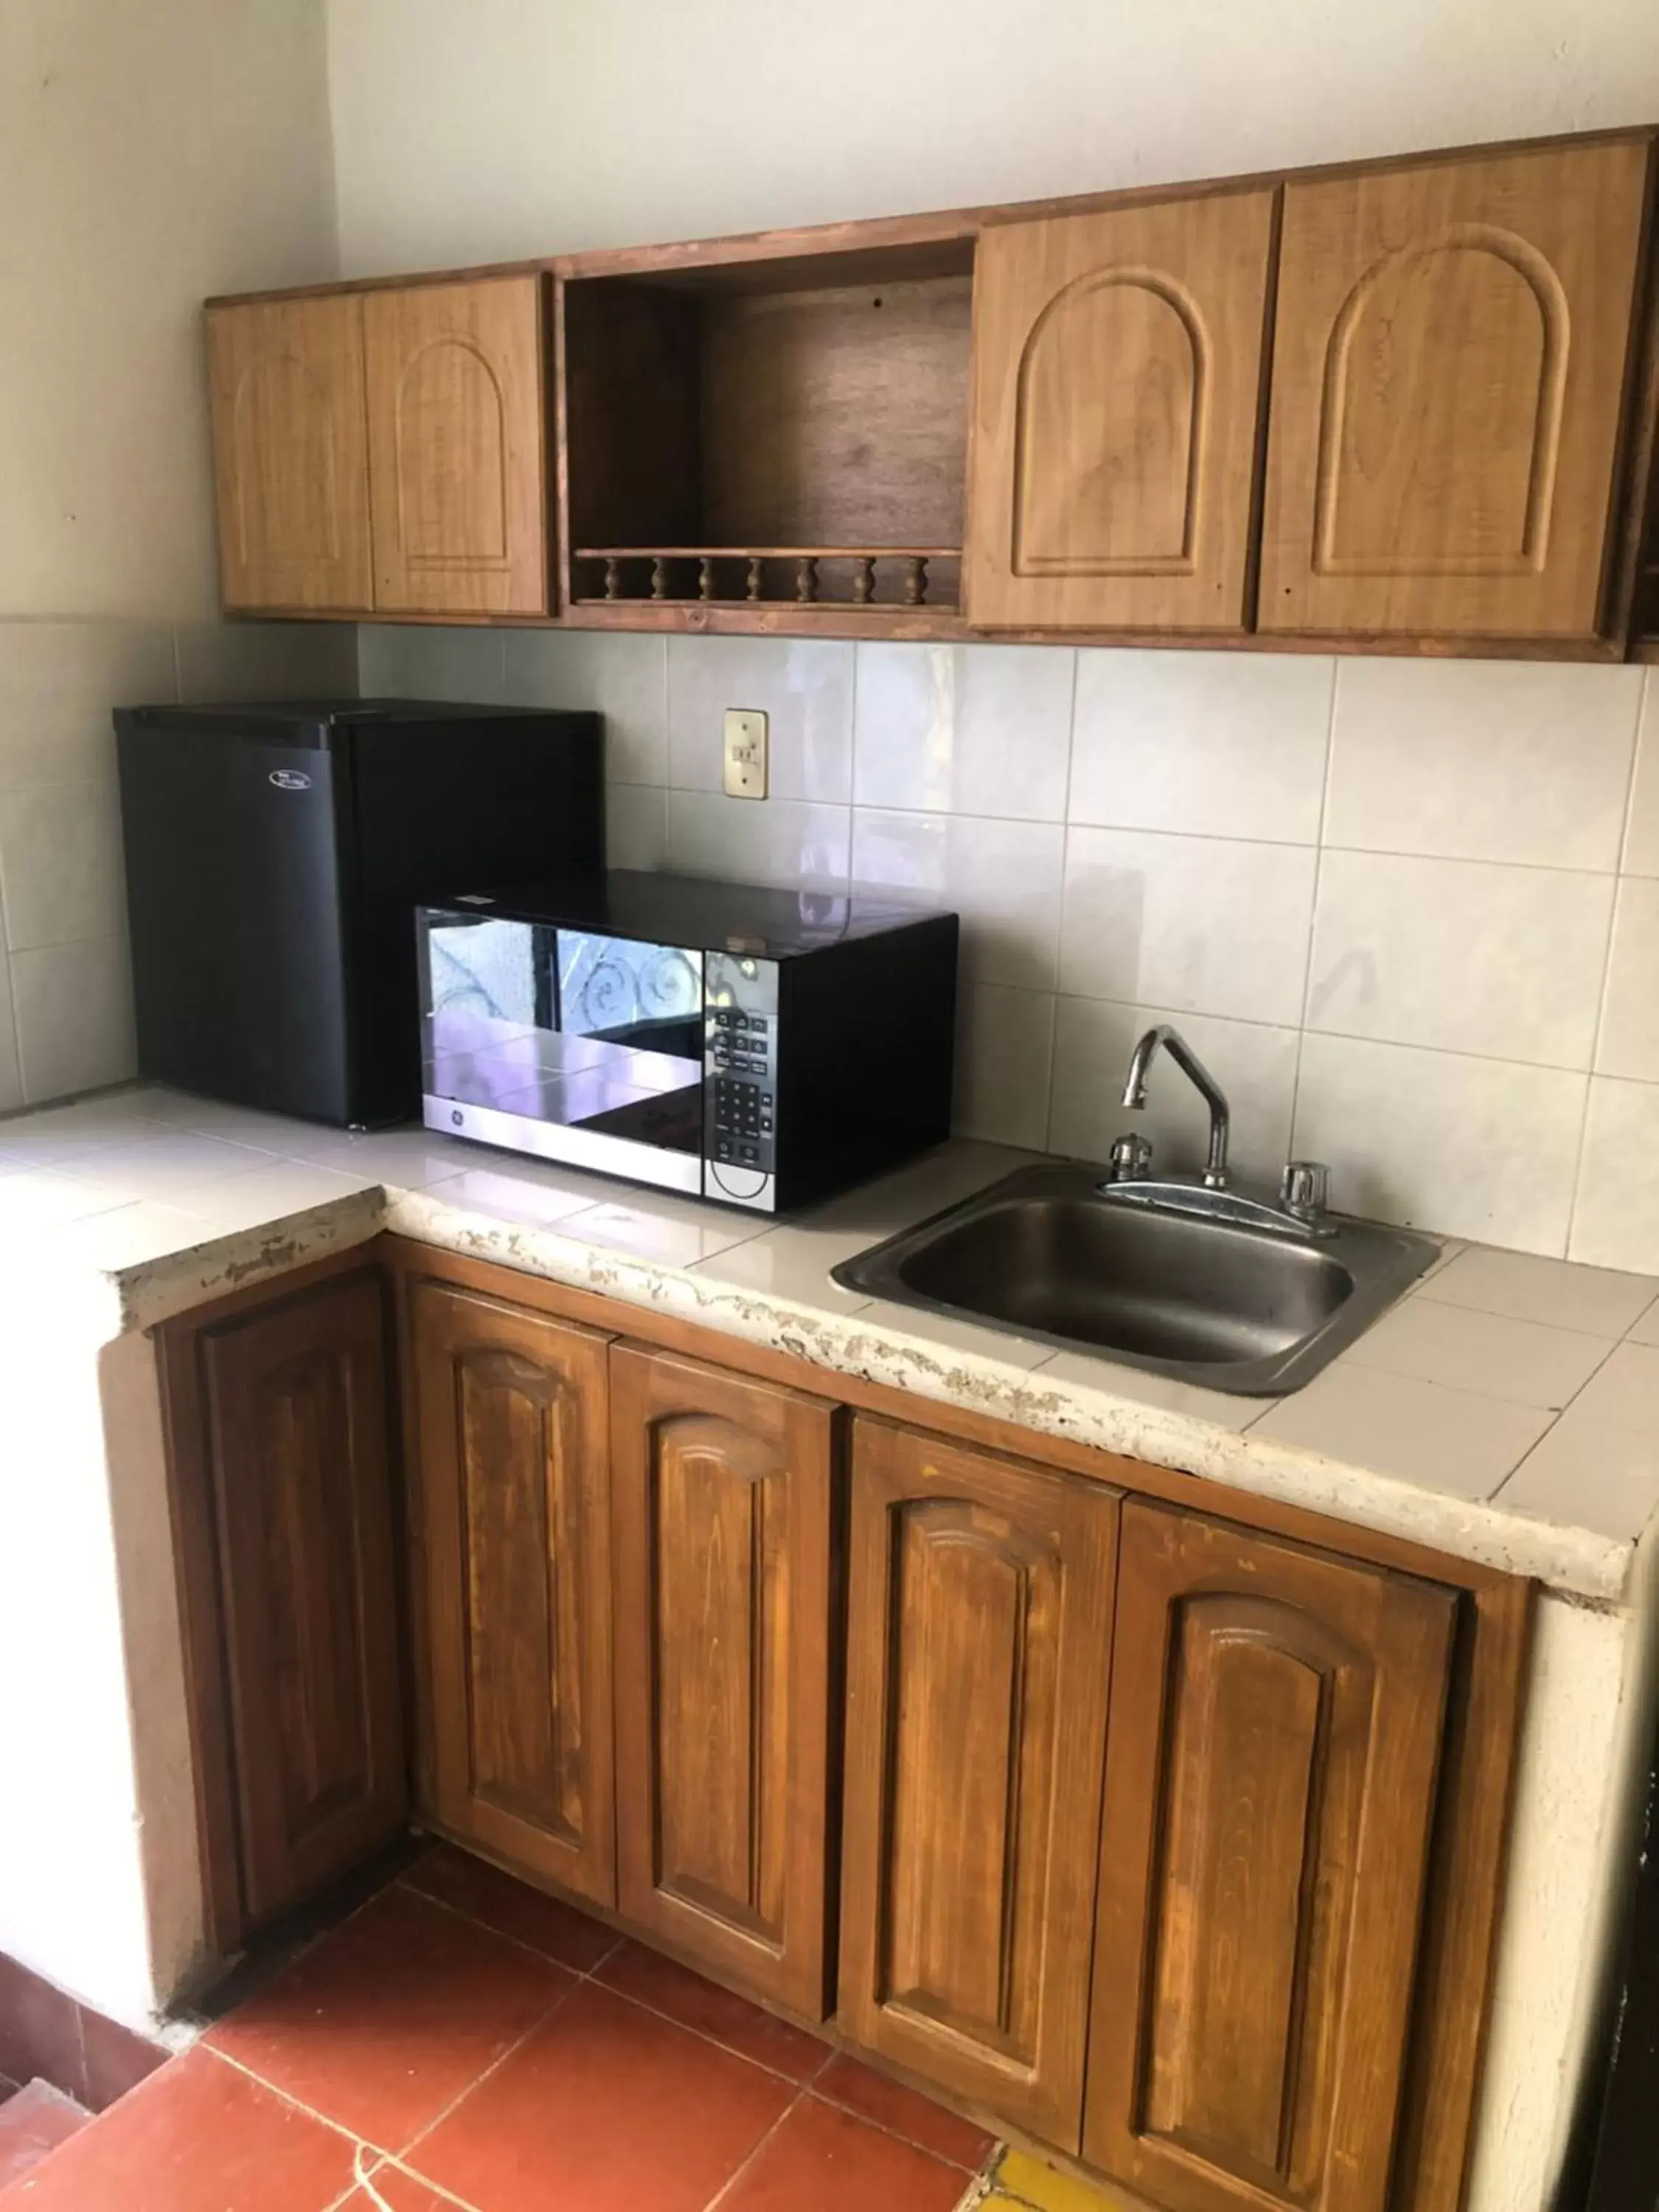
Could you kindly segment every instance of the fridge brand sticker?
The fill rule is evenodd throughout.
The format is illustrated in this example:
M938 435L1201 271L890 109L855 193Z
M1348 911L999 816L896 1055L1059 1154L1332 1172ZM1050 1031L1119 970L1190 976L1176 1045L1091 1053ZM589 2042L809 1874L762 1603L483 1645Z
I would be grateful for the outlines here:
M269 772L268 781L280 790L292 792L308 790L312 787L312 777L301 772L280 769Z

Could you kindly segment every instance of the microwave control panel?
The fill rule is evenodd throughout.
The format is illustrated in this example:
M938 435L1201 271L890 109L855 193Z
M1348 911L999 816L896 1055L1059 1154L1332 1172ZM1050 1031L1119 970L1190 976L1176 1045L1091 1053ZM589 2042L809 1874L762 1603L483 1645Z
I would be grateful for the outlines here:
M732 953L708 952L705 957L704 1194L767 1212L775 1207L778 1046L778 969L775 962Z

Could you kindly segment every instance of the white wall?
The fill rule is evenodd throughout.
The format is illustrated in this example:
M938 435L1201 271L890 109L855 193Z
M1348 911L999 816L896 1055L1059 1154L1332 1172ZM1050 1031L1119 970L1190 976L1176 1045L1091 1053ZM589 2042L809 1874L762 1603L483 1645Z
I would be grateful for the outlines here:
M733 0L331 0L331 70L343 265L350 274L1010 199L1653 119L1659 112L1659 11L1645 0L840 0L832 7Z
M0 1111L121 1079L132 1069L131 1008L109 713L113 703L351 687L350 635L222 626L218 606L199 303L210 292L328 276L337 263L321 0L5 0L0 32Z

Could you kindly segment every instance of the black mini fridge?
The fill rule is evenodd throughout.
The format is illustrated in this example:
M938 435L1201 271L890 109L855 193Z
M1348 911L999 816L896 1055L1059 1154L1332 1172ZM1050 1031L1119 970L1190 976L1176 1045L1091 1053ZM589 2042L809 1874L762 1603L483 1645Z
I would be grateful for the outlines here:
M596 879L605 866L603 726L598 714L368 699L247 706L131 708L115 713L140 1069L145 1078L217 1099L344 1127L378 1127L419 1115L422 1102L414 908L486 882Z

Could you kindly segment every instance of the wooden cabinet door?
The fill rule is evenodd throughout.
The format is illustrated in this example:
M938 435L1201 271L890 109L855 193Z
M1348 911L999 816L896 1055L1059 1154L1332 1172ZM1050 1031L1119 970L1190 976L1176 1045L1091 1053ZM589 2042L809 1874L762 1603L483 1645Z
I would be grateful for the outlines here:
M1387 2202L1456 1603L1452 1591L1137 1502L1124 1508L1103 1832L1085 2157L1172 2212L1380 2212Z
M535 614L547 611L547 473L541 279L532 275L383 289L363 295L377 610L434 614Z
M217 1545L224 1680L243 1926L261 1923L347 1870L402 1827L407 1803L387 1444L388 1362L381 1281L365 1270L204 1328L194 1338L193 1414L185 1423L209 1482Z
M507 1861L605 1905L615 1902L605 1338L469 1290L421 1280L410 1290L410 1348L416 1421L415 1515L422 1562L430 1734L426 1782L435 1820Z
M965 566L968 616L981 625L1220 631L1244 627L1274 196L1262 189L986 228L978 241L975 286L975 395L970 461L971 507Z
M206 318L223 600L231 609L362 612L374 605L362 309L356 295L338 295L208 309Z
M763 1996L818 2019L825 2011L831 1684L836 1672L831 1612L836 1408L815 1399L665 1355L620 1346L612 1350L611 1459L615 1552L619 1908L629 1919Z
M1258 620L1266 630L1547 637L1593 635L1599 618L1649 158L1644 142L1622 141L1385 170L1285 187Z
M1099 1486L861 1417L854 1425L840 2021L856 2042L1059 2146L1077 2148L1081 2108L1118 1496Z

